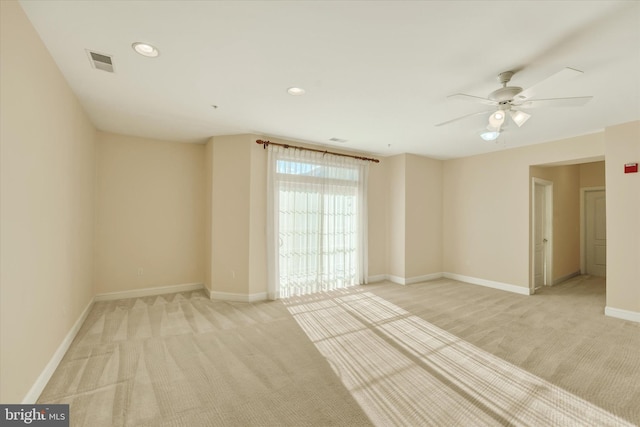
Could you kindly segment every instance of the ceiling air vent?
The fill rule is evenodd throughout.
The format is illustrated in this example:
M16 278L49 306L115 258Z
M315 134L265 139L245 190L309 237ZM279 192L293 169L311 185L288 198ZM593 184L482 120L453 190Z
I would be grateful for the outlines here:
M335 137L328 139L333 142L344 143L348 141L346 139L336 138L338 137Z
M112 60L111 56L91 51L87 51L89 55L90 61L93 68L113 73L114 71Z

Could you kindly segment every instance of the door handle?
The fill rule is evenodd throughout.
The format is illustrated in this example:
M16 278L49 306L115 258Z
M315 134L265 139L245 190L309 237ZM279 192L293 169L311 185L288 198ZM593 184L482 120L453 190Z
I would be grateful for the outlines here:
M548 241L545 237L543 240L543 243L547 243Z

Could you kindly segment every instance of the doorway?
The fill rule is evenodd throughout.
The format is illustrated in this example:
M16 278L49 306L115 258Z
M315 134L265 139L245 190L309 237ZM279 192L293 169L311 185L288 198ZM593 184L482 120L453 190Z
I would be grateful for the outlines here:
M602 277L606 277L606 192L604 187L581 188L581 227L582 231L581 235L582 239L581 258L581 272L584 274Z
M543 286L550 286L552 283L552 258L553 204L553 182L533 177L532 182L532 228L531 232L532 252L532 263L531 294L535 293L535 290Z

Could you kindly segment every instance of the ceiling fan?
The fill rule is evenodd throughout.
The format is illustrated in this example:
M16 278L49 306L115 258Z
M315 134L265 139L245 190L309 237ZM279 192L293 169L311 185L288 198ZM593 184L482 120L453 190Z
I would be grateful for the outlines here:
M502 87L489 94L487 98L459 93L448 96L447 99L458 99L488 105L496 108L490 115L488 121L487 132L482 133L481 137L486 140L496 140L503 129L507 115L519 128L532 116L520 110L529 108L548 107L567 107L582 106L592 99L592 96L573 97L565 98L535 99L536 92L545 86L559 82L583 73L582 71L567 67L527 89L508 85L516 71L506 71L499 74L498 79ZM442 126L474 116L486 114L491 111L479 111L437 124L435 126Z

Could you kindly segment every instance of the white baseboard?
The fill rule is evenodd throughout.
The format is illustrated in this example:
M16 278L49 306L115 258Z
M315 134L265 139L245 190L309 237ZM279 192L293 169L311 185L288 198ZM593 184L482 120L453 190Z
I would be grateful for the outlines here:
M42 392L54 373L76 336L89 313L91 308L94 304L95 298L92 298L63 340L41 373L23 399L21 403L30 405L36 403Z
M211 295L212 291L208 288L207 288L205 284L204 289L205 293L209 299L213 299Z
M552 285L556 285L561 283L572 278L580 275L581 273L579 270L578 271L559 277L553 280Z
M474 284L501 290L520 294L525 295L531 295L531 292L529 288L500 282L466 276L458 274L445 272L443 275L446 278L452 279L467 283Z
M407 284L405 282L405 278L399 276L391 275L387 275L386 278L386 280L390 281L397 284L403 285Z
M258 293L252 294L228 293L229 292L210 291L209 293L210 299L215 300L229 301L240 302L251 302L262 301L267 300L267 293L265 292Z
M146 288L134 290L104 293L96 295L94 299L96 301L107 301L111 300L135 298L149 296L159 295L171 293L183 292L204 289L204 283L188 283L186 284L182 284L149 288Z
M370 276L367 281L370 283L378 282L386 280L397 284L404 285L408 285L438 279L443 277L443 273L439 272L435 273L407 278L402 277L393 275L382 275Z
M607 316L621 319L640 323L640 312L636 312L627 310L619 309L607 306L605 308L605 315Z
M407 278L406 277L404 285L408 285L427 281L439 279L443 277L443 273L441 272L437 272L439 273L435 273Z

